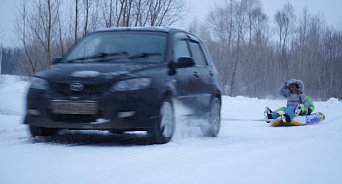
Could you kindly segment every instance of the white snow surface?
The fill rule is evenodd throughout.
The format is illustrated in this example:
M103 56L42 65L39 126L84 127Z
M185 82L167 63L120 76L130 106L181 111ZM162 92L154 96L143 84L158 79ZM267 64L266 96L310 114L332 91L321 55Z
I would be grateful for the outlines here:
M195 128L190 129L179 125L175 136L168 144L158 145L148 145L142 132L127 133L122 135L117 135L102 131L64 131L56 137L44 137L31 138L26 125L22 124L25 111L25 99L29 83L21 80L14 76L0 75L0 184L32 183L39 184L47 183L52 184L67 183L80 184L87 183L91 184L96 183L155 184L187 184L191 183L202 184L225 184L229 183L244 184L256 183L261 184L319 184L323 183L338 184L342 183L342 124L341 120L342 104L340 100L333 98L323 102L314 101L316 110L325 114L326 118L323 122L313 125L290 127L273 127L262 121L251 121L262 118L265 105L273 109L286 105L286 99L278 100L262 99L242 97L223 97L222 118L222 126L217 138L209 138L200 136Z

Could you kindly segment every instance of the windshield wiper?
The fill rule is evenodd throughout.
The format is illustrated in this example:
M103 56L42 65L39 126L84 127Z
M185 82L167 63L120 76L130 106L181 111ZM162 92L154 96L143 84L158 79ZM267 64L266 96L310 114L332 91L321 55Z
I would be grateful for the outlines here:
M158 52L148 53L142 52L144 53L140 53L140 54L128 57L129 59L133 60L143 58L147 58L151 56L158 56L162 54Z
M90 56L78 58L70 60L65 61L69 63L74 63L76 61L82 61L90 59L109 58L107 57L117 56L124 55L128 55L128 53L124 51L123 52L107 53L102 52L98 54ZM107 59L105 60L99 60L102 61L107 61ZM112 57L111 59L113 59Z
M120 52L108 53L100 52L98 56L100 56L97 58L104 58L112 56L116 56L127 55L129 54L125 51Z
M117 59L120 59L118 58L114 58L112 57L119 56L125 56L130 55L125 51L121 52L109 53L105 53L103 52L99 53L98 58L103 58L100 60L95 61L97 62L105 62ZM95 59L97 58L92 58Z

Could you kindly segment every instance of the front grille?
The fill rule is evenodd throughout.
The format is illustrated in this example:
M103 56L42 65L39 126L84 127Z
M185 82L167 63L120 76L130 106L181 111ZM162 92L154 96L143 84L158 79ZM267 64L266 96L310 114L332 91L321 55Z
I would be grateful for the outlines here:
M50 116L53 121L59 122L63 122L80 123L87 123L94 122L101 116L97 115L66 115L54 114L50 114Z
M101 93L105 91L104 86L102 85L98 85L84 84L84 89L81 91L74 91L70 89L70 84L61 84L55 83L54 85L53 83L52 90L53 92L57 92L62 94L70 96L71 95L75 95L88 94L93 95L91 94Z

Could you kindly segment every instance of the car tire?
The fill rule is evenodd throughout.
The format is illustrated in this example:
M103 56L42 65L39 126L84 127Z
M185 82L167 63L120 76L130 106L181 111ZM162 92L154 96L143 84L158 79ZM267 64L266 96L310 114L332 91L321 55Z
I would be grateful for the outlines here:
M152 129L148 131L148 135L150 139L150 143L155 144L162 144L166 143L170 141L174 133L175 129L175 117L174 108L171 100L169 99L165 99L167 100L164 100L160 108L159 114L155 128Z
M57 135L58 131L58 129L50 128L39 127L33 126L29 126L30 132L33 137L40 136L53 136Z
M219 99L217 98L215 98L212 103L211 110L208 119L208 124L203 126L202 129L203 135L207 137L216 137L218 134L220 129L221 123L221 117L220 113L221 109L221 104Z

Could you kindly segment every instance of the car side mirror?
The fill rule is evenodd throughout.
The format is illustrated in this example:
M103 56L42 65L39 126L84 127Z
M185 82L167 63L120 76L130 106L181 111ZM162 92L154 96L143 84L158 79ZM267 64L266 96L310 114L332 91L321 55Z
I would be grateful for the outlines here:
M171 61L168 66L170 70L169 71L169 75L171 76L176 74L177 73L176 69L179 68L184 68L191 67L195 65L194 61L192 57L180 57L178 60L178 62L175 62Z
M195 65L195 63L192 57L181 57L177 60L179 61L176 63L176 68L184 68L191 67Z
M64 58L62 57L56 57L58 58L54 58L52 62L53 66L55 64L61 63Z

